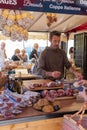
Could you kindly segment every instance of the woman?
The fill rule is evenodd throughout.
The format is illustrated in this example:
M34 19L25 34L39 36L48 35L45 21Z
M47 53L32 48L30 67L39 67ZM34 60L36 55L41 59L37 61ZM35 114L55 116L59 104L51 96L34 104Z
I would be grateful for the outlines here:
M20 54L20 50L18 49L17 48L14 52L14 54L11 59L14 61L18 61L22 60Z
M27 57L26 52L23 48L21 51L21 60L22 58L23 62L27 62L28 61Z
M75 65L74 60L74 47L71 47L69 51L70 57L70 59L69 60L73 67Z

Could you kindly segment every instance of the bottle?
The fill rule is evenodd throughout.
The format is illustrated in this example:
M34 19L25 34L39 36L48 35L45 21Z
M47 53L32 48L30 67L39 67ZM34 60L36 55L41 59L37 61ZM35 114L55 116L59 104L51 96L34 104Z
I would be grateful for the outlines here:
M9 78L9 74L6 74L6 80L5 85L5 89L10 89L10 85Z
M17 89L18 93L23 94L23 82L21 76L21 72L19 72L18 77L17 83L18 85L18 89L17 87L18 91Z
M16 88L15 83L15 76L14 75L10 75L10 90L13 92L15 92L15 86Z

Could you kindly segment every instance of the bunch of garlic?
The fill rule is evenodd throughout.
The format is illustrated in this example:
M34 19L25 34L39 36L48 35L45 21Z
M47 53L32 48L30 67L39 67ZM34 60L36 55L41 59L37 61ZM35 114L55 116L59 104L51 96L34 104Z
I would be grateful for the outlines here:
M53 13L46 13L47 22L47 26L50 27L52 23L57 22L57 15Z
M28 40L28 31L23 29L22 27L15 25L14 24L11 28L11 40L15 41L16 40L20 41L24 40Z
M0 29L2 32L2 34L6 36L12 38L10 39L15 41L16 40L20 41L23 40L28 40L28 32L30 25L30 24L34 17L33 16L31 13L24 11L14 10L16 11L12 10L0 9Z
M10 9L9 14L6 21L8 26L12 26L15 22L15 13L12 9L11 11Z
M10 37L11 30L9 26L7 25L6 25L3 27L2 34L8 37Z

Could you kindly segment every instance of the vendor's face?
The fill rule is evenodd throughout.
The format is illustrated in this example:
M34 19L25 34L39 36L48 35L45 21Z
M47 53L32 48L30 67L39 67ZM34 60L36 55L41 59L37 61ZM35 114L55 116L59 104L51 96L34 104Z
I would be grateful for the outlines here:
M55 49L58 48L59 48L60 38L59 36L54 35L50 41L51 43L51 47Z

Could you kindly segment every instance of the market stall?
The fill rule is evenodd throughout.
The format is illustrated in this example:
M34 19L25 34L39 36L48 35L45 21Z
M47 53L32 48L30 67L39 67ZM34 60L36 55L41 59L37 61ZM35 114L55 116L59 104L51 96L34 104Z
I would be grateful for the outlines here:
M3 34L10 38L10 39L14 41L16 40L20 40L18 41L25 40L25 42L28 38L28 32L31 31L41 31L50 32L51 30L55 30L55 29L63 33L68 34L69 30L71 30L75 27L84 23L86 23L86 17L87 12L86 8L87 2L81 1L76 1L76 2L73 0L68 3L67 1L39 1L25 1L27 0L21 1L22 0L16 1L14 0L14 2L9 1L7 2L1 1L0 5L1 11L0 17L1 22L1 26L0 28ZM31 130L39 130L43 129L50 130L50 129L55 130L61 130L62 128L62 120L63 115L68 114L72 114L79 110L83 104L83 102L77 102L76 97L72 96L62 97L57 97L57 101L61 102L61 108L56 111L48 112L48 113L34 109L32 106L28 106L24 108L23 107L20 111L22 111L20 114L15 112L19 112L19 111L15 111L14 115L16 116L10 117L9 116L9 113L12 114L10 110L6 116L5 110L4 112L2 108L1 108L0 127L3 130L18 130L22 129L26 130L30 129ZM34 87L30 82L31 81L24 81L24 85L28 90L29 88L29 84L31 84L31 85L33 92L39 92L45 90L46 90L50 91L51 89L56 91L56 90L60 89L64 92L63 90L64 84L59 86L55 86L54 88L47 88L47 86L39 86L40 84L38 84L37 88L35 90ZM10 94L9 92L3 94L7 96L3 98L3 95L0 95L1 97L1 101L3 101L1 105L3 106L4 102L5 104L5 99L8 99L9 97L10 96L12 102L14 96L10 95ZM6 106L4 106L4 110L7 108L7 104L13 105L15 103L11 102L10 103L6 103ZM27 17L27 21L23 22L23 19L26 19ZM29 13L26 11L34 11L34 13L30 12ZM36 86L39 82L41 81L37 80ZM24 98L22 103L26 103L24 102L26 98ZM21 25L20 29L17 25ZM14 106L11 110L15 110ZM25 11L22 13L21 9ZM20 103L16 102L18 106ZM13 9L11 10L6 10L8 9ZM22 95L20 94L19 98ZM15 21L15 17L16 17L16 21ZM42 21L44 22L42 25ZM14 23L16 23L16 25L14 25ZM41 83L43 83L43 81L42 80ZM7 116L10 118L6 118ZM31 82L33 83L32 79ZM70 85L70 84L71 83L67 84ZM65 14L60 14L63 13ZM82 15L84 16L79 16ZM16 99L18 98L17 96ZM32 104L27 104L30 105Z

